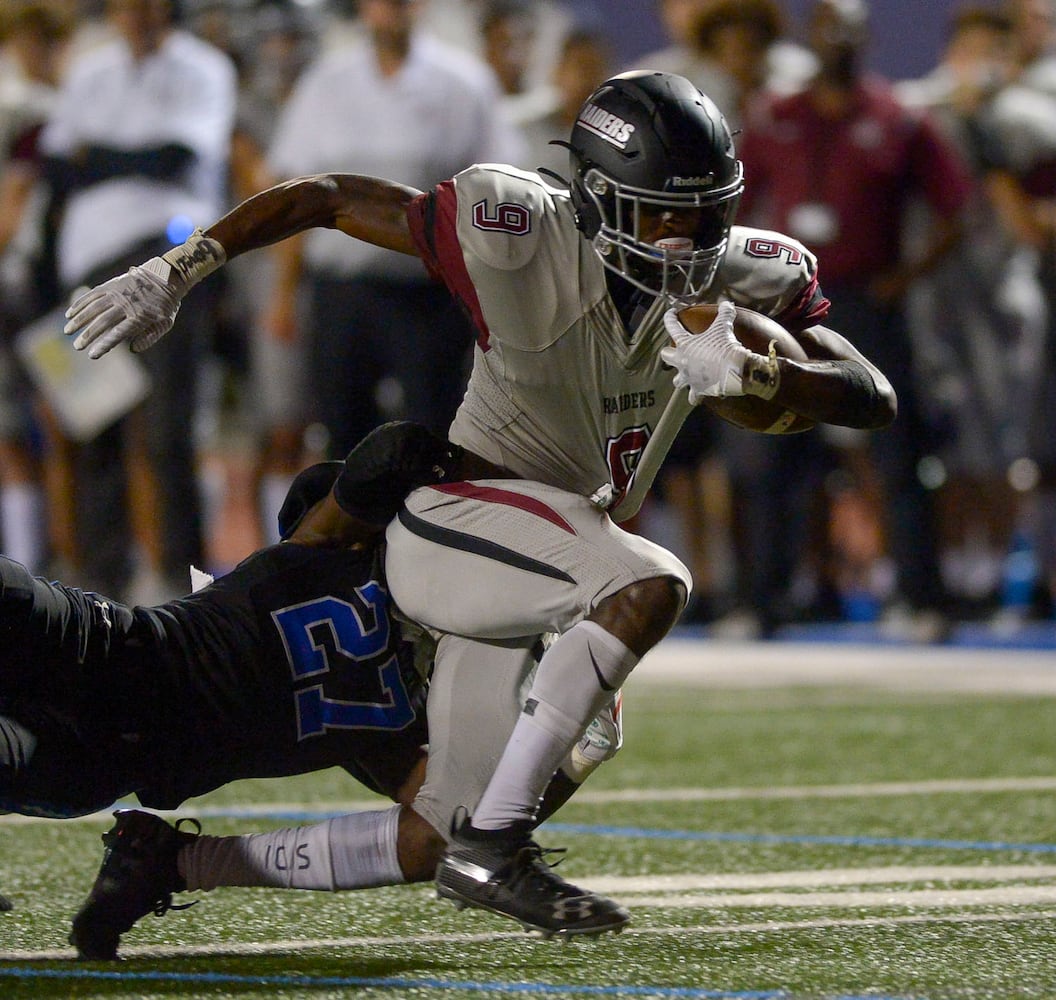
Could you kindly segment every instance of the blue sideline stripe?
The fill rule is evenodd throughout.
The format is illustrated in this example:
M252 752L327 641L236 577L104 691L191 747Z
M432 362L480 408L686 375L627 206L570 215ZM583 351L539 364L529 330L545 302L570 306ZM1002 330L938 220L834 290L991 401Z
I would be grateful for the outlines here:
M1015 851L1040 854L1056 853L1056 844L991 841L949 840L931 838L875 837L852 835L787 835L681 830L561 823L548 821L540 828L548 832L601 836L715 842L846 846L853 847L907 847L958 850L993 851ZM222 818L243 818L280 820L288 822L321 822L344 814L336 811L280 810L264 812L240 810L236 808L220 807L203 809L197 815Z
M682 998L689 1000L791 1000L792 995L782 989L729 991L682 987L615 985L609 986L487 982L365 977L287 976L278 975L256 976L216 973L191 973L148 971L137 972L23 968L0 968L0 980L7 978L21 979L102 980L123 982L142 981L170 983L189 983L292 987L374 987L398 989L422 988L490 993L552 995ZM904 997L871 994L867 996L835 996L831 1000L909 1000ZM927 1000L923 996L912 1000Z
M949 840L926 838L760 834L656 829L628 827L610 827L547 822L543 828L548 831L606 836L718 842L885 847L908 847L992 851L1001 850L1037 853L1056 853L1056 844Z
M188 983L317 988L322 987L377 987L397 989L434 989L517 994L596 996L624 996L686 998L693 1000L787 1000L791 996L783 990L747 991L728 991L691 988L617 985L607 986L488 982L366 977L295 976L273 975L257 976L216 973L191 973L148 971L139 972L20 968L0 969L0 978L80 980L102 980L123 982L142 981L170 983ZM898 1000L873 996L869 1000ZM855 1000L849 997L836 1000Z

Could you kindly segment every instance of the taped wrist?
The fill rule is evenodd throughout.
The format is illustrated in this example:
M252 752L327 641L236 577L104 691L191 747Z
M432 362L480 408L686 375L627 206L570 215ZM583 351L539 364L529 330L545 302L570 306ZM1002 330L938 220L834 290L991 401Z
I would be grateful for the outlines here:
M780 385L780 372L776 351L776 341L770 341L768 354L764 356L750 352L746 361L743 378L743 392L747 395L757 396L769 401L777 392Z
M143 269L159 276L180 298L191 288L226 262L226 252L219 242L204 235L198 227L184 243L171 249L158 258L153 258L142 265Z

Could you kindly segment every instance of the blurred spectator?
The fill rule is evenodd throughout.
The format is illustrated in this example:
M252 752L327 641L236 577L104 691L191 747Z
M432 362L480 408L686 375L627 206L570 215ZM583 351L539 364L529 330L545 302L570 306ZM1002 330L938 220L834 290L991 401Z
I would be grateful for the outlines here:
M207 385L213 397L202 413L202 438L217 445L206 449L201 461L211 558L216 569L228 568L258 546L279 541L277 514L295 474L313 459L304 446L307 419L304 362L294 315L272 310L272 291L290 248L281 243L263 255L236 259L223 270L215 295L218 301L217 332ZM293 3L267 2L251 10L210 1L195 3L194 30L206 30L229 49L238 69L238 106L232 138L228 189L231 205L239 202L276 182L266 162L279 115L301 74L318 53L322 18ZM251 537L230 538L224 527L236 517Z
M643 513L643 533L653 534L659 529L649 522L663 516L665 506L673 514L679 541L662 539L680 553L694 574L694 590L682 620L689 622L705 622L722 617L724 630L732 634L739 626L736 616L724 615L736 601L737 576L744 568L738 566L732 518L737 505L724 460L724 439L731 434L737 439L737 432L718 423L703 407L690 415L665 461L655 498ZM720 108L733 130L739 130L747 104L764 85L770 73L769 52L785 32L781 12L772 0L707 0L694 15L686 30L695 58L692 65L696 83Z
M418 0L361 0L359 19L362 36L326 52L302 75L283 111L268 161L277 177L286 177L332 170L388 177L425 190L475 161L518 162L521 144L498 114L495 77L485 64L416 30ZM342 457L355 441L381 421L399 416L415 419L438 431L445 431L463 394L472 335L470 325L442 286L429 279L417 260L352 240L337 232L314 230L303 239L303 257L293 261L277 283L278 308L289 310L301 278L296 265L302 264L306 307L305 340L315 415L329 433L329 453Z
M769 54L772 48L784 35L784 24L780 9L774 0L710 0L693 23L691 37L698 56L696 85L714 100L734 130L740 128L746 102L761 88L768 85L770 74Z
M531 88L528 79L535 29L532 5L525 0L486 0L482 5L479 28L482 42L482 53L484 60L494 71L504 99L515 98L529 92Z
M974 616L994 609L1000 593L1002 567L1015 520L1015 499L1007 472L1025 453L1028 406L1009 406L1009 401L1035 398L1039 348L1044 328L1044 308L1033 262L1034 254L1000 224L982 183L978 183L966 212L965 233L954 252L911 288L908 300L910 323L914 336L919 380L926 388L924 401L936 420L947 420L952 431L933 473L944 481L938 493L941 532L939 541L946 583L965 613ZM994 102L1012 73L1012 23L1001 10L982 6L960 8L952 18L947 42L937 67L925 77L898 85L899 96L912 106L928 110L961 152L978 182L1000 150L1000 140L993 126ZM906 237L911 246L930 223L925 212L917 212Z
M731 33L729 42L714 38L715 30L732 24L746 25L753 34L760 25L774 20L773 3L758 4L751 0L741 3L724 0L657 0L658 13L671 45L647 54L636 60L634 68L652 69L684 75L715 101L724 114L736 105L738 67L734 60L724 60L725 66L719 71L715 64L716 46L738 45L738 32ZM775 93L787 93L798 89L816 69L816 63L811 53L788 38L776 37L767 47L763 74L768 88ZM740 8L745 8L746 19L739 18ZM753 76L758 72L753 64L751 72Z
M231 289L238 300L246 328L249 375L246 395L250 429L256 443L256 456L251 474L252 505L258 516L260 544L278 542L278 513L294 475L312 459L306 455L305 435L309 416L304 352L297 336L298 325L292 309L276 311L272 293L277 275L284 269L297 268L298 248L280 244L264 257L234 260L226 269L231 272ZM232 198L236 203L275 182L266 160L281 112L303 71L319 53L319 26L297 7L269 4L255 12L252 51L241 94L238 121L232 144ZM294 306L293 295L280 304Z
M988 119L999 140L987 178L988 189L1005 229L1032 254L1045 302L1047 321L1040 361L1031 366L1039 373L1035 392L1015 402L1029 411L1028 446L1029 459L1017 466L1024 498L1018 526L1040 561L1040 587L1027 605L1013 610L1014 615L1051 614L1056 596L1056 435L1052 432L1056 424L1056 57L1053 53L1056 19L1051 3L1040 0L1013 0L1008 8L1013 21L1015 44L1015 67L1012 81L995 96Z
M513 7L522 7L528 12L531 29L531 38L525 54L521 90L529 94L548 83L564 37L573 23L582 21L577 9L585 8L587 17L595 6L593 0L514 0ZM468 51L480 60L487 61L485 36L481 30L494 0L430 0L422 5L418 20L418 30L463 52ZM506 5L500 0L499 8Z
M54 518L46 518L37 420L47 416L37 410L33 392L9 346L16 331L56 304L58 292L49 226L50 192L40 178L38 138L55 101L63 53L74 24L65 6L52 0L19 0L0 10L0 43L6 71L0 77L0 533L1 551L41 574L51 553L62 555L66 539L58 534L48 543L47 532L69 523L69 496L57 496L67 516L57 506Z
M191 227L213 220L223 209L223 190L235 107L236 85L233 65L223 53L173 25L170 0L108 0L106 10L117 37L76 57L63 84L58 105L41 138L50 180L67 197L58 239L58 269L65 289L94 285L182 241ZM194 423L201 348L209 346L210 289L201 289L186 300L175 322L185 330L139 357L152 378L147 401L94 438L75 447L80 585L125 595L133 602L154 603L187 590L188 564L203 564L201 504L197 486Z
M944 625L945 596L939 565L933 495L921 480L921 462L936 446L934 429L926 422L916 387L912 345L904 313L904 296L914 278L929 273L957 242L972 184L960 156L929 119L900 105L887 82L864 74L860 62L869 35L865 0L817 0L810 14L810 41L820 69L803 92L755 106L737 148L745 164L746 188L739 220L789 233L819 255L822 287L832 302L831 322L888 375L898 394L900 414L892 427L862 440L850 437L839 441L843 460L855 473L860 494L873 497L873 509L882 522L895 571L892 593L880 595L887 601L886 623L918 638L936 638ZM775 450L774 460L762 466L775 471L779 463L798 474L772 478L764 509L755 511L753 569L765 589L791 576L789 565L775 573L774 559L788 559L793 507L786 493L826 463L821 435L809 434L774 442L762 437L753 446ZM903 258L901 250L907 207L918 196L933 210L932 224L914 259ZM758 610L774 606L780 595L759 589L754 603ZM837 572L832 564L821 566L822 581L832 584ZM774 506L787 514L779 522L773 518ZM878 581L868 578L860 582L874 591ZM749 483L758 493L761 484L752 476Z
M611 74L612 55L605 37L588 28L575 28L565 37L553 75L551 86L547 88L544 107L535 114L517 122L527 145L527 152L519 165L530 170L537 170L541 167L566 179L569 173L569 158L566 146L552 144L554 140L565 141L586 98Z
M1054 13L1053 0L1008 0L1007 9L1013 25L1015 60L1018 70L1017 78L1018 83L1033 90L1056 96L1056 17Z

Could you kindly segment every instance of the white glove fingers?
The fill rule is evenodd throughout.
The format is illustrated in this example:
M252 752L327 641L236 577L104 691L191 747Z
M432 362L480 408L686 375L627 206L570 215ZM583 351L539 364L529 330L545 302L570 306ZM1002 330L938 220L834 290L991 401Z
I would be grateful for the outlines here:
M89 347L88 356L94 360L99 359L121 343L123 339L121 335L115 330L100 338Z
M87 293L78 298L66 311L67 322L64 327L64 332L70 334L85 326L109 305L105 296L95 293Z
M125 316L124 310L117 306L109 304L98 313L87 326L83 327L74 341L74 348L81 351L93 344L117 324L124 320Z
M102 326L90 345L88 353L90 358L98 359L129 338L137 324L134 318L125 318L123 311L115 309L113 316L109 318L109 323Z

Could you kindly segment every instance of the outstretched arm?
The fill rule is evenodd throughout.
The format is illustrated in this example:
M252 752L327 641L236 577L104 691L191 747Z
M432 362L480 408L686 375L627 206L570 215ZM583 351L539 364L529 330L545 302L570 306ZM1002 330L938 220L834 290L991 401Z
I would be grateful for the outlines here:
M406 208L420 192L415 189L377 178L346 174L323 174L297 178L274 186L247 199L206 230L203 236L220 243L228 260L251 250L266 246L312 228L338 229L355 238L389 249L411 255L417 254L406 220Z
M134 352L147 349L171 329L181 301L188 291L229 259L313 228L333 228L375 245L412 255L417 254L406 219L406 208L419 192L415 189L376 178L355 175L323 174L298 178L272 187L246 200L205 231L196 230L186 242L84 293L67 310L66 332L78 334L74 344L96 359L126 341Z

